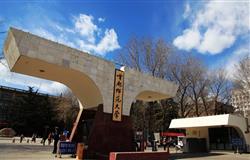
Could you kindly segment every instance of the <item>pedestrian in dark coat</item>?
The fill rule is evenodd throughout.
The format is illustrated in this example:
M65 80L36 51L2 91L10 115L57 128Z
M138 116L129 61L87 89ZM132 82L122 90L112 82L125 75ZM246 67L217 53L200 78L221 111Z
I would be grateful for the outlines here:
M55 128L55 131L53 135L54 143L54 148L52 153L55 154L57 153L57 145L60 138L59 129L57 128Z

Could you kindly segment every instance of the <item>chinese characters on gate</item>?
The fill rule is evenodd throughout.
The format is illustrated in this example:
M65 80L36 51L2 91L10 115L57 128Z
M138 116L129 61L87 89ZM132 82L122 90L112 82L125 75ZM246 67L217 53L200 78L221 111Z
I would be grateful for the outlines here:
M124 81L124 72L120 70L116 69L115 72L114 84L113 103L113 113L112 120L115 121L121 121L122 119L122 114L123 98Z

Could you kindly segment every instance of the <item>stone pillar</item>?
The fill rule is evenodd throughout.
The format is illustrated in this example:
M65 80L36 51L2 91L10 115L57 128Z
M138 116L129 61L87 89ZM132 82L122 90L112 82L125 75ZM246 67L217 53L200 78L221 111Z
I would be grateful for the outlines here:
M112 121L112 114L103 112L103 105L100 105L96 114L94 122L89 136L88 145L88 153L90 154L94 154L98 156L98 159L108 158L110 152L117 152L134 151L133 140L133 133L131 120L129 116L124 116L123 114L122 121L120 122L116 122Z

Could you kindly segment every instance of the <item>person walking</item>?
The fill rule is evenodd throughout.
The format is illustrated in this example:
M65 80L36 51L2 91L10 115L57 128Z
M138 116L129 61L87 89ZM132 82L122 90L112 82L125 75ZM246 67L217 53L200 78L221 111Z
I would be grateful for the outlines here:
M57 153L57 145L60 138L59 130L58 127L55 127L55 131L53 135L54 143L54 148L52 153L55 154Z
M46 132L43 134L42 141L43 146L45 146L45 143L48 136L47 132Z
M31 142L37 143L36 142L36 135L37 134L33 133Z
M45 145L45 143L48 137L48 132L49 126L45 126L44 129L44 130L41 143L43 144L44 147Z
M165 137L163 138L163 142L164 152L166 149L167 145L167 141Z
M50 145L52 141L52 133L50 132L48 136L48 145Z
M24 139L24 136L25 135L21 134L20 138L20 142L21 144Z

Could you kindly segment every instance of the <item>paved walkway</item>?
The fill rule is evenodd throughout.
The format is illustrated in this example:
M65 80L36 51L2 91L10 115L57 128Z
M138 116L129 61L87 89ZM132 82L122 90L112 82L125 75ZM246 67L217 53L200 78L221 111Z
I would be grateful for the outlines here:
M75 158L71 158L70 155L63 155L62 158L56 158L55 159L54 154L51 153L53 146L44 146L40 143L40 139L37 140L37 143L29 143L29 144L25 141L21 144L17 141L16 143L12 143L12 139L0 138L0 160L60 160L58 159L67 160L75 160ZM203 154L189 154L177 153L176 154L174 150L171 150L171 153L170 160L250 160L250 154L235 154L231 152L215 152ZM159 150L162 151L162 149Z
M53 149L53 145L49 146L47 145L43 146L40 142L41 142L41 139L38 138L36 143L27 143L27 141L25 140L21 143L20 143L18 138L15 143L12 143L12 139L6 138L1 138L0 136L0 160L53 160L58 159L60 158L55 158L55 155L51 153ZM65 155L60 159L69 160L73 160L69 155Z
M250 160L250 154L235 154L232 152L224 152L220 151L219 153L218 151L216 152L207 153L193 154L173 153L170 155L170 159L168 160Z

